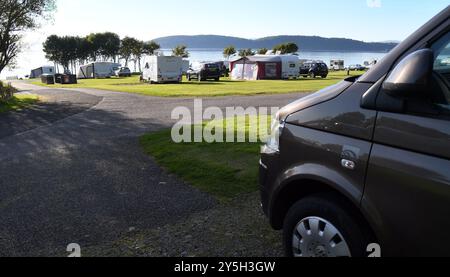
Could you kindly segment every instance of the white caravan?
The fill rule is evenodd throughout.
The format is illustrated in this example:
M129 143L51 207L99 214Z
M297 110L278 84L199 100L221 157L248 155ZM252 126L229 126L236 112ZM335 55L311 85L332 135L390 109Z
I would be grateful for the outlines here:
M279 55L275 54L269 55L265 54L267 55L255 55L254 57L263 57L271 58L276 57L277 59L278 57L281 62L281 78L283 79L298 78L300 77L300 60L298 56L292 55Z
M108 62L96 62L94 63L89 64L81 66L80 67L77 76L78 79L82 79L103 78L109 78L113 76L115 76L115 71L121 67L121 64Z
M344 60L331 60L330 63L330 69L336 71L344 70L345 68L345 64Z
M44 66L31 70L31 72L29 78L33 79L34 78L40 78L42 74L43 75L45 74L48 75L53 75L57 72L55 72L55 67L53 66Z
M150 56L148 60L143 71L142 77L144 81L151 83L159 83L180 82L182 81L183 67L183 60L181 57L167 56Z
M182 73L185 74L189 71L190 67L190 61L186 59L183 59L182 64Z
M291 55L280 55L279 57L281 58L282 64L282 79L299 78L300 76L300 61L298 57L299 56Z

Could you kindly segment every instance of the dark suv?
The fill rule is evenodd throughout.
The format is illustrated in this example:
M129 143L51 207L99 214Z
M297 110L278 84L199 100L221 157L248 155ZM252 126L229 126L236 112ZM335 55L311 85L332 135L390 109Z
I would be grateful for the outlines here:
M219 81L222 74L222 68L220 68L219 64L215 63L195 63L197 64L193 64L186 74L189 82L193 79L198 79L196 80L201 81L212 80Z
M450 12L450 6L390 52L386 57L362 77L348 79L336 85L294 102L281 110L274 121L272 135L262 150L260 165L260 178L263 208L275 230L283 229L284 244L287 255L296 257L325 256L400 256L450 256Z
M329 72L328 66L325 63L321 62L304 62L300 67L300 75L306 77L316 78L318 76L325 78L328 76Z

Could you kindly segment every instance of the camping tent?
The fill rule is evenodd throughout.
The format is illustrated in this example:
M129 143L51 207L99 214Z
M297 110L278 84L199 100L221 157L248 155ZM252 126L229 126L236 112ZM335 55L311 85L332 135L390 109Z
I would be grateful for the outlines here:
M231 76L232 80L253 80L276 79L282 79L282 59L278 56L269 56L271 55L264 56L260 56L254 56L244 57L230 62L230 67L232 70Z
M85 65L80 66L77 76L78 79L82 79L103 78L109 78L115 75L115 70L116 70L121 67L121 64L108 62L94 62L96 63L92 63Z

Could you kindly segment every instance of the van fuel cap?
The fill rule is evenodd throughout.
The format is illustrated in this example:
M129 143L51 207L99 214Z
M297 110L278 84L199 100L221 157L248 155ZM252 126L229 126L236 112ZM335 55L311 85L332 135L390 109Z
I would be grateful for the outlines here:
M346 145L346 146L343 147L343 150L341 156L342 160L341 161L342 168L343 167L350 170L355 170L356 168L356 162L359 158L360 153L360 149L356 147Z
M350 170L354 170L356 167L356 163L352 161L346 159L342 159L341 163L342 167L343 167Z

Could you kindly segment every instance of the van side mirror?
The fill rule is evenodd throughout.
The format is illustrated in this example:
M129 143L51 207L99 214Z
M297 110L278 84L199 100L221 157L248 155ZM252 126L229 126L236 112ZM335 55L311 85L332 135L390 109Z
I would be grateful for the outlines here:
M382 88L389 95L395 97L404 97L417 94L422 94L427 92L427 87L430 83L432 77L434 58L434 52L430 49L423 49L412 53L406 57L397 65L384 82Z

